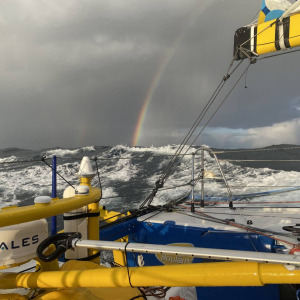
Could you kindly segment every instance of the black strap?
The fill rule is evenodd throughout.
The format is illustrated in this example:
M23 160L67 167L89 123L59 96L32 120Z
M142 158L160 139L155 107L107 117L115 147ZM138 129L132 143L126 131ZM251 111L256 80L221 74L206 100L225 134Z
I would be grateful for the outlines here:
M72 220L84 218L89 217L96 217L100 216L100 212L96 212L98 213L84 213L78 214L71 216L63 216L63 220Z
M65 232L61 233L58 233L50 236L41 242L38 247L36 251L37 257L44 262L50 262L58 258L64 253L65 253L67 249L71 249L72 247L72 241L75 239L81 239L82 236L80 232ZM51 253L47 255L44 254L44 250L52 244L54 244L56 249Z
M134 288L134 286L132 286L131 281L129 270L128 262L127 257L127 246L128 246L130 242L127 242L124 249L125 252L126 264L127 271L129 283L132 288Z

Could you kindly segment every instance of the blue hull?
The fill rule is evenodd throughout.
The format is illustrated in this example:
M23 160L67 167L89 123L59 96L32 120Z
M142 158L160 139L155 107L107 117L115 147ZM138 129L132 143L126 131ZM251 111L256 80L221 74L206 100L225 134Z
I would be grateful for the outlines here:
M159 223L149 222L146 220L141 222L134 218L134 219L100 230L100 239L105 240L114 240L128 234L130 242L157 244L191 244L196 247L251 251L268 252L275 252L276 246L274 240L257 234L237 232L221 231L217 231L212 228L203 228L188 226L177 225L172 221L168 221L163 224ZM238 300L242 299L249 300L279 300L280 296L279 285L268 285L261 287L197 287L197 295L199 300L212 300L216 299L229 300ZM173 259L166 257L160 259L151 254L143 254L143 259L146 266L163 265L163 260ZM136 258L138 254L127 253L127 257L129 266L137 266ZM211 260L207 260L195 258L192 263L211 262ZM182 263L182 261L178 261L174 263Z

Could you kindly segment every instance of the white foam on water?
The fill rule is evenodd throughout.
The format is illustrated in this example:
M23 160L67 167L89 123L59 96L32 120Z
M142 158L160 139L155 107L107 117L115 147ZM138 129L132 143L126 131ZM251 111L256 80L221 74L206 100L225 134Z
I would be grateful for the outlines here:
M55 149L53 150L48 150L45 155L47 156L45 157L52 157L54 155L61 157L63 157L69 155L75 155L79 153L80 149L73 150L65 149Z
M118 193L113 189L115 188L109 187L105 187L104 189L103 187L102 194L101 205L107 205L111 203L112 203L118 195Z
M49 190L48 186L51 185L51 171L40 166L31 166L24 169L6 172L0 172L0 187L3 192L0 199L1 207L18 203L20 201L19 196L26 194L29 196L40 195L45 193L49 196Z
M136 166L132 164L130 160L118 160L115 165L102 168L101 170L101 174L103 174L106 180L115 181L120 181L127 182L131 179L135 177L137 172L139 171L137 167Z
M155 146L149 147L131 147L122 145L118 145L114 147L113 146L112 150L118 150L125 151L133 153L139 153L154 152L152 153L157 154L174 155L175 154L178 147L178 145L169 145L158 147L153 147ZM194 147L190 147L190 149L188 151L189 146L184 146L182 153L185 153L187 150L187 154L190 154L194 152L195 150L195 148Z
M2 207L16 204L20 202L20 198L26 196L29 200L33 200L36 196L44 195L51 196L52 171L47 165L33 165L35 166L30 166L20 169L5 171L0 171L0 191L2 191L2 195L0 197L0 206ZM66 180L73 182L78 182L76 174L79 167L79 162L69 163L58 165L57 170ZM68 184L58 176L57 178L58 188L61 193Z
M89 152L96 151L94 146L87 146L77 149L55 149L46 151L45 156L47 157L51 157L54 155L59 156L57 157L62 157L76 155L82 151L87 152Z
M128 190L128 194L137 194L139 178L140 174L146 171L143 167L143 159L137 161L133 158L144 153L155 155L173 155L178 147L173 145L158 147L141 148L118 145L102 153L100 158L113 158L113 160L104 161L99 167L103 189L103 198L122 196L118 191L118 185L125 185ZM230 162L222 161L221 165L233 195L245 194L278 190L286 188L300 186L300 172L290 171L279 171L266 168L252 168L235 165ZM9 171L0 171L0 207L16 204L20 201L20 194L32 199L39 195L51 195L51 184L52 172L50 168L42 164L31 166L26 166L22 169L12 167ZM158 192L153 204L163 204L173 199L185 195L191 190L191 186L179 187L181 185L190 183L191 177L191 154L180 161L180 165L176 167L168 179L163 189ZM212 172L218 180L212 179L205 179L205 195L221 197L228 197L227 190L222 179L218 166L215 161L209 154L205 153L205 170ZM292 192L281 193L245 200L245 203L270 201L277 202L300 200L300 191L290 191ZM70 163L58 164L58 172L74 185L79 184L77 175L80 162L75 161ZM167 166L171 157L165 156L152 167L158 171L145 180L150 187L155 188L155 183L161 175L161 171ZM49 156L53 155L62 156L75 155L82 151L92 152L96 151L94 146L89 146L76 149L60 149L50 150L46 152ZM200 175L201 163L198 154L195 161L195 179ZM21 160L14 155L0 159L2 163ZM68 184L58 177L58 188L61 193ZM201 195L201 186L199 180L194 190L196 195ZM98 186L98 178L96 175L92 181L93 185ZM116 199L101 199L105 205ZM288 203L284 206L299 206L299 204ZM190 153L195 152L196 148L190 147ZM155 160L149 156L147 162ZM134 178L134 186L129 182ZM141 202L146 197L141 196ZM174 186L174 189L167 189ZM119 159L125 157L129 159Z
M96 150L94 146L84 146L86 147L82 147L81 150L84 151L88 151L93 152L91 151L96 151Z
M19 205L17 204L21 201L20 200L14 199L12 199L8 201L4 199L0 199L0 208L6 207L8 206Z
M17 157L13 155L13 156L2 158L0 159L0 163L13 162L18 161L18 158Z

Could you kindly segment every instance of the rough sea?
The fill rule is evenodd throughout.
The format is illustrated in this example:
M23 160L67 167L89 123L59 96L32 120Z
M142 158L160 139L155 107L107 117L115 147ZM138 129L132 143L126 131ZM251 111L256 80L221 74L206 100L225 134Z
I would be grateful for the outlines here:
M76 149L54 148L38 150L29 150L14 148L0 149L0 207L12 205L26 205L33 204L34 198L41 195L51 196L52 169L42 161L42 157L51 165L53 155L57 156L58 173L73 185L79 184L77 174L82 157L87 156L91 158L96 172L95 156L97 158L98 170L100 175L103 197L100 203L110 210L123 211L135 208L148 196L177 149L178 145L170 145L159 147L132 147L119 145L114 147L102 146L88 146ZM296 188L295 190L282 192L260 197L244 199L245 203L263 201L280 202L281 206L300 206L300 204L295 203L282 204L285 201L300 201L300 190L296 190L300 186L300 146L292 145L276 145L258 149L215 150L233 195L248 194L260 192L285 190L291 188ZM163 204L190 192L191 169L192 153L200 149L197 147L190 147L185 157L181 157L175 164L171 175L162 190L158 192L153 204ZM227 190L222 180L218 166L211 154L205 153L205 170L215 178L205 178L205 196L227 197ZM69 185L58 176L57 182L58 196L62 197L63 191ZM200 151L197 152L195 163L195 177L198 178L201 167ZM95 186L99 186L99 180L97 174L91 183ZM197 196L201 193L199 182L195 187Z

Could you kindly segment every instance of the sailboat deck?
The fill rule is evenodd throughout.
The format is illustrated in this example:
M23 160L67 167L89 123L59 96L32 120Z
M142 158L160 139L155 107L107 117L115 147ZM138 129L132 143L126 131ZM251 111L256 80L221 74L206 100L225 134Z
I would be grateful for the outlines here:
M179 226L202 228L211 228L215 231L244 232L248 231L244 228L240 228L232 225L231 222L242 225L248 228L260 229L266 231L284 234L286 240L296 242L296 237L282 228L285 226L296 226L296 224L300 223L300 208L238 208L232 209L221 207L212 207L196 208L194 213L190 211L190 208L184 207L186 208L179 207L179 209L169 212L165 211L159 212L161 213L154 212L138 218L139 222L153 223L158 224L171 224Z

